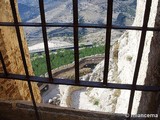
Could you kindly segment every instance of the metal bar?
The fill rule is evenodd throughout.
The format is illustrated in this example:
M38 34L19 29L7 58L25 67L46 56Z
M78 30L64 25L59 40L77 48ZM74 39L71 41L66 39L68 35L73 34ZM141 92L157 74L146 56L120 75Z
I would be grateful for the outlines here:
M146 35L148 23L149 19L151 6L152 0L147 0L146 3L144 18L143 23L143 27L141 35L140 43L139 47L138 56L137 58L135 70L132 84L132 88L130 96L128 111L128 114L131 115L132 108L133 104L134 97L136 86L138 76L141 62L142 57L143 53L144 46ZM127 118L130 119L130 118L131 117Z
M0 26L6 26L4 27L11 26L18 26L33 27L42 27L42 24L40 23L30 23L18 22L17 24L10 22L0 22ZM108 28L108 26L104 24L96 24L84 23L80 23L79 22L78 27L87 28L104 28L104 29ZM143 29L142 27L134 26L120 26L112 25L112 29L116 29L129 30L137 30L141 31ZM50 27L73 27L75 26L71 23L47 23L43 26ZM160 31L160 28L148 27L147 26L147 31Z
M78 0L73 0L73 17L74 29L74 33L73 31L74 35L74 52L75 66L75 82L77 85L80 81L79 80L79 45L78 41L79 43L78 38Z
M1 51L0 54L0 58L2 65L5 76L7 76L8 73L6 67L3 57Z
M48 45L47 34L46 28L45 23L46 25L45 16L44 5L44 1L43 0L39 0L40 13L42 26L42 30L44 43L46 58L47 68L48 74L50 79L48 79L52 81L53 80L52 76L51 67L50 58Z
M35 100L32 87L31 82L29 79L27 80L30 93L32 101L34 108L35 112L36 120L40 120L39 114L38 111Z
M29 74L27 65L24 52L23 47L21 35L19 26L15 26L16 30L16 32L17 36L20 49L21 54L24 67L26 76L25 76L27 79L28 84L31 96L35 111L36 119L39 120L39 115L37 109L37 108L33 94L33 89L32 91L31 83L28 78L29 78ZM18 19L15 5L14 0L10 0L10 3L12 11L14 22L14 23L18 23Z
M112 14L113 4L113 0L108 0L107 15L107 24L108 28L107 26L106 37L105 52L105 56L104 67L103 82L104 85L107 85L108 74L109 68L109 61L110 55L109 57L110 53L110 49L111 35L112 21Z
M128 112L131 116L131 113L133 102L135 90L142 91L149 91L156 92L160 90L160 86L150 86L136 85L140 66L143 51L146 34L146 31L160 31L160 28L157 28L147 27L148 22L149 18L151 4L152 0L147 0L145 13L144 18L143 27L129 26L119 27L121 26L112 26L112 18L113 0L108 0L107 22L107 25L89 24L78 24L78 2L77 0L73 0L73 24L71 23L66 24L64 23L55 24L51 23L46 23L45 20L44 5L43 0L39 0L40 11L41 15L41 23L22 23L18 22L15 5L13 0L10 0L13 15L14 21L14 23L4 23L0 22L0 26L15 26L18 40L22 57L23 62L26 75L19 75L9 74L6 76L7 71L3 70L5 74L0 74L0 78L13 79L24 80L28 82L28 84L34 106L37 119L39 119L39 117L35 101L31 84L31 81L36 82L41 82L55 84L77 85L81 86L92 87L106 88L119 89L124 89L131 90L130 100L129 103ZM121 84L107 83L108 74L109 62L110 47L111 35L111 29L117 29L138 30L142 30L141 39L138 54L133 81L132 85L128 84ZM91 28L103 28L107 29L106 34L105 59L104 79L103 83L99 82L79 81L79 56L78 35L78 27ZM46 27L74 27L74 45L75 67L75 84L73 80L56 79L52 82L52 77L50 61L48 45ZM44 43L45 47L46 58L48 74L49 74L49 79L47 78L42 78L33 76L29 76L25 57L21 38L20 30L19 27L22 26L27 26L42 27ZM0 57L4 63L3 59L2 55L0 52ZM7 69L5 67L3 69ZM47 81L44 80L49 80ZM106 86L103 85L108 85Z
M29 76L29 71L28 73L27 65L24 52L22 41L21 36L20 30L19 26L15 26L17 37L20 49L22 59L24 67L25 72L27 77ZM18 23L18 19L16 10L14 0L10 0L10 3L12 11L14 22L16 25Z
M74 80L64 79L54 78L54 81L49 81L49 78L42 77L32 76L31 76L28 78L27 79L25 75L10 74L9 73L6 77L4 73L0 73L0 78L8 79L12 80L14 79L24 81L29 81L27 80L34 82L46 83L51 84L56 84L67 85L71 85L78 86L76 85ZM107 86L104 86L102 82L85 81L79 81L81 82L77 85L80 86L91 87L104 88L117 89L132 90L132 84L120 84L112 83L108 83ZM156 92L160 91L160 86L152 86L140 85L136 85L135 90L140 91L145 91Z

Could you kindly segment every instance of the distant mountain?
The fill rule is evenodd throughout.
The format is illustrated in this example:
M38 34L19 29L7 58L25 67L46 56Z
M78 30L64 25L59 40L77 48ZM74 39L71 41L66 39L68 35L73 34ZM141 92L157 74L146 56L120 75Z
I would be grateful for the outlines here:
M19 11L22 21L24 21L24 22L34 18L39 15L39 11L37 7L36 9L35 7L30 5L29 7L27 4L19 3L18 4Z
M18 0L18 6L20 15L23 22L25 22L34 18L38 16L39 14L40 16L39 4L39 0ZM58 6L59 5L58 3L62 4L64 2L68 0L44 0L44 4L45 12L46 12L54 8L54 6Z
M79 0L79 17L80 19L83 18L84 22L101 23L105 23L106 19L106 16L107 4L106 0ZM125 21L127 21L133 18L134 18L135 14L136 4L137 0L114 0L113 17L113 22L117 24L131 24L127 22ZM56 18L51 17L47 20L50 22L56 22L60 20L62 15L66 16L67 12L71 13L72 16L72 0L44 0L45 10L46 14L46 18L48 18L50 16L58 16L59 20ZM37 17L39 14L39 0L20 0L18 1L19 5L19 9L22 20L30 20ZM48 11L55 11L51 14L47 14ZM97 17L99 18L97 21ZM63 13L63 14L61 13L62 11ZM59 14L59 15L56 14L60 13Z
M38 1L40 0L18 0L18 3L24 4L30 6L34 6L38 5Z
M107 23L106 22L107 14L107 4L106 0L79 0L78 7L79 7L78 12L79 10L79 22L82 23L103 24ZM73 9L72 0L44 0L46 20L46 22L51 23L72 23L73 21ZM114 1L113 12L113 24L116 25L122 26L127 25L131 25L133 22L135 16L136 2L138 0L112 0ZM22 18L22 20L30 22L40 22L40 17L39 13L38 0L22 0L19 4L20 14ZM73 29L71 28L55 28L49 27L51 28L47 28L48 36L49 38L56 37L71 37L73 34ZM27 34L28 40L32 40L29 38L36 37L42 37L42 33L41 28L32 28L34 27L30 28L25 29L25 30ZM87 29L81 28L83 29L79 29L80 36L83 36L92 33L100 32L102 30L98 29Z

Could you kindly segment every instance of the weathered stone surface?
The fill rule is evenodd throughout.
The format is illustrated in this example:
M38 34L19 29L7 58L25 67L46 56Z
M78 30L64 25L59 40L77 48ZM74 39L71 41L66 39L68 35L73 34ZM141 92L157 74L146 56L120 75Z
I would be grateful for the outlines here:
M59 107L57 107L45 104L37 104L40 120L125 120L126 118L124 114L114 114L110 113L98 112L83 110L77 110L69 108ZM0 116L1 120L22 120L23 117L23 120L35 120L35 112L33 108L32 103L23 101L8 101L0 101L0 105L3 104L7 105L5 106L0 107ZM130 120L142 120L144 119L138 118L134 118ZM4 107L7 108L9 107L11 109L5 109L4 111ZM12 109L11 107L12 104Z
M145 84L147 85L156 86L160 86L160 32L155 32L157 31L153 32L153 37L151 41L150 50L148 58L148 67L145 80ZM140 113L150 113L155 114L155 113L160 115L160 96L159 92L142 92L142 95L138 111ZM157 13L156 16L155 23L154 27L159 28L160 26L160 1L158 1Z
M23 69L23 64L21 56L18 42L15 29L14 27L2 27L1 25L0 30L0 50L3 56L7 69L8 72L11 73L21 74L25 74L24 67ZM28 87L27 82L18 81L16 80L10 80L0 79L0 99L12 100L16 99L17 100L31 100ZM0 22L13 22L13 19L10 5L9 0L0 0L0 14L1 12ZM27 44L25 38L23 31L23 28L20 28L21 35L23 46L25 53L26 60L30 75L33 75L33 71L31 66L30 57L28 50ZM34 83L32 84L34 91L34 95L37 102L41 102L41 98L40 95L39 90L36 83ZM0 72L4 72L2 70L2 66L0 63ZM18 14L18 16L20 22L20 18Z
M113 51L113 56L114 57L110 58L110 66L108 80L109 82L113 82L117 79L116 83L127 84L132 84L136 61L137 59L137 55L140 41L141 33L140 31L132 30L128 30L119 38L118 43L118 48L115 53L114 55L114 51L115 50L111 49L111 56ZM159 53L160 55L159 39L160 37L158 32L147 31L146 38L145 42L142 59L138 78L137 83L137 84L142 85L146 84L149 85L159 85L160 73L159 64L160 66L160 58ZM117 100L115 110L116 113L126 113L128 108L128 103L130 95L130 91L126 92L128 91L121 90L119 96L117 96ZM160 14L159 7L160 9L159 5L157 11L157 7L159 0L152 0L151 11L148 26L151 27L155 27L153 26L159 27L160 22L159 17L160 19ZM145 8L146 0L137 0L137 4L136 15L133 25L134 26L142 26L143 22ZM152 107L156 105L158 106L158 97L155 97L155 95L150 93L146 93L149 95L143 96L143 102L140 103L142 108L146 108L149 109L153 112L151 113L158 113L153 111L154 110L152 109L156 110L155 106L154 108ZM104 65L103 63L100 63L95 70L91 76L91 79L102 81L103 77L103 73ZM132 113L136 114L138 108L141 95L141 92L136 92L133 106ZM150 99L154 99L156 98L157 100L153 100L152 102L148 102L152 100ZM150 51L150 57L148 56ZM110 105L115 104L114 102ZM143 110L144 112L142 113L147 113ZM149 81L150 82L145 82L145 81ZM115 45L112 46L115 47ZM156 19L156 24L155 22Z

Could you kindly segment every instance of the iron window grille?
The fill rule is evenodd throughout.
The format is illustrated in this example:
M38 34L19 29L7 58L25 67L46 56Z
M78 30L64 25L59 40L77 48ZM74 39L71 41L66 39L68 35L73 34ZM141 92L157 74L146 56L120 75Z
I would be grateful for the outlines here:
M144 46L146 34L147 31L160 31L160 28L148 27L148 23L150 14L150 11L152 0L146 0L146 3L144 15L143 25L142 27L132 26L120 26L112 25L113 0L108 0L107 15L107 24L100 25L98 24L94 24L78 23L78 0L72 0L73 10L73 23L46 23L45 18L44 6L44 2L43 0L39 0L40 13L41 19L41 23L30 23L18 22L17 12L15 7L15 3L14 0L10 0L10 4L13 16L14 22L0 22L0 26L12 26L16 28L16 32L23 63L25 72L25 75L14 74L8 73L6 68L2 54L0 53L0 58L3 68L4 73L0 73L0 78L9 79L13 80L14 79L25 81L27 81L35 111L36 119L39 120L39 116L34 96L32 87L31 82L37 82L53 84L71 85L78 86L92 87L103 88L118 89L129 90L131 91L129 101L128 111L127 114L131 115L132 108L135 91L145 91L156 92L160 91L160 86L155 86L137 85L137 79L141 62ZM122 84L110 83L107 81L108 77L109 61L110 50L111 34L111 30L113 29L138 30L142 32L140 42L137 59L135 69L133 80L132 84ZM104 75L103 82L81 81L79 79L79 50L78 45L78 29L79 27L84 28L105 28L106 30L106 35L105 54ZM71 27L73 28L74 36L74 50L75 72L75 80L76 81L67 79L68 80L54 78L52 76L50 60L48 44L47 40L47 36L46 27ZM45 49L46 59L47 69L49 77L47 78L35 76L30 76L28 70L26 61L23 48L21 35L20 32L20 28L21 26L26 27L24 26L33 27L42 27L43 34L43 38ZM130 120L131 117L128 117L127 120Z

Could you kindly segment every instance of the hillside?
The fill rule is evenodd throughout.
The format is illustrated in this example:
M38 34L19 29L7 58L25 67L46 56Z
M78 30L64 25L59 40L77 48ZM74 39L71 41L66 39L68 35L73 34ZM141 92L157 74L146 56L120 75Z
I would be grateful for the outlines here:
M101 1L93 0L79 0L79 23L105 24L106 23L107 11L107 5L106 0L99 0ZM51 23L72 23L73 21L72 1L70 0L46 0L44 4L45 4L45 8L46 22ZM127 25L132 25L135 14L136 4L136 0L114 0L113 17L113 24L122 26ZM21 9L22 5L26 5L26 7L30 7L31 8L30 9L20 10L20 12L22 19L27 20L29 20L26 22L40 22L40 19L38 7L38 3L36 0L34 1L28 1L22 0L24 1L19 1L19 5L20 5L19 9ZM79 36L80 42L86 42L88 41L93 42L97 42L99 41L103 43L105 39L105 28L104 30L100 29L92 29L80 28L79 31ZM48 27L47 30L48 35L48 39L52 41L58 38L59 41L66 41L70 43L73 43L73 29L71 28L56 28ZM42 33L41 28L40 28L29 27L25 28L27 40L28 40L30 46L37 43L42 42ZM113 41L117 40L123 32L123 31L116 30L115 33L113 37ZM33 7L37 8L35 9L31 9ZM28 14L31 13L30 15ZM91 35L92 37L89 36Z
M49 99L54 98L56 104L63 106L71 107L79 109L87 109L100 111L111 112L120 112L125 113L127 108L126 104L121 104L127 99L129 95L129 91L124 91L108 89L88 88L70 86L56 85L49 85L51 90L47 96L43 95L44 102L48 102ZM137 32L122 31L118 30L112 30L112 37L111 46L112 44L111 52L110 65L109 78L109 82L116 83L127 83L132 81L126 81L132 76L133 72L130 68L134 68L135 57L132 56L132 52L134 56L135 54L134 50L136 51L138 41L139 33ZM106 12L107 7L106 0L100 0L102 1L94 0L80 0L79 3L79 23L85 23L102 24L106 23ZM45 9L46 21L50 23L72 23L73 19L72 4L71 0L57 1L51 1L45 2L45 6L48 6L48 9ZM128 25L132 24L135 16L136 0L114 0L113 19L113 24L121 26ZM73 28L56 28L48 27L47 30L49 43L56 43L53 41L60 42L56 44L62 43L67 45L73 44ZM97 42L104 43L105 39L105 29L86 29L80 28L79 40L81 43L92 42L92 43ZM35 27L25 28L29 44L29 49L36 48L42 44L42 32L41 28ZM98 81L102 81L104 65L104 61L101 61L95 68L92 73L88 74L88 77L84 76L83 80ZM138 2L138 7L139 11L137 12L135 20L134 25L140 25L142 20L142 16L143 8L140 6L144 6L144 0L142 2ZM28 22L40 22L40 15L34 18L27 21ZM129 47L133 47L133 51L129 51ZM136 104L134 112L136 112L136 108L138 104ZM31 4L33 7L34 5L32 2ZM138 102L139 96L136 101ZM122 110L121 108L126 108ZM52 4L50 3L55 2Z
M33 12L38 10L36 9L38 8L32 7L34 6L29 6L26 4L18 3L19 10L21 17L22 21L26 21L34 18L37 16L38 16L38 12Z
M67 86L60 85L55 89L59 92L55 94L51 94L54 96L54 103L58 102L58 105L62 106L75 108L78 109L86 109L98 111L102 111L116 113L127 113L129 96L130 96L130 91L128 90L107 89L91 88L68 86ZM128 30L118 39L112 47L111 49L111 53L109 71L109 75L108 80L111 84L112 83L131 84L133 76L135 64L137 56L138 49L140 37L140 32L138 31L134 31ZM142 57L142 61L139 75L137 84L143 85L146 74L146 72L148 64L148 54L150 50L150 45L151 39L153 36L153 32L148 32L146 38L146 40L144 48L144 53ZM88 77L84 76L84 80L95 81L102 81L103 79L104 61L101 61L95 68L92 73L88 75ZM140 26L142 25L144 9L145 5L145 0L140 0L142 1L138 1L137 6L136 16L134 21L133 26ZM148 25L150 26L154 26L158 0L155 0L152 4L151 10L151 14L150 19ZM136 91L134 101L132 113L136 115L139 104L139 101L141 96L141 92ZM43 96L47 102L47 97Z
M111 54L114 56L110 58L109 75L109 79L108 77L109 82L114 83L128 84L132 84L133 76L136 62L139 45L139 44L141 33L140 31L134 31L128 30L119 38L117 42L113 45ZM153 36L153 32L147 32L146 39L144 46L144 50L142 58L141 65L137 82L138 85L144 85L144 82L148 65L148 56L150 49L151 40ZM118 95L116 98L115 112L118 113L125 113L127 112L129 96L130 96L130 91L126 90L120 90ZM143 21L144 12L145 8L145 0L142 0L137 2L137 6L136 15L133 25L134 26L141 26ZM90 77L89 81L98 81L96 80L102 81L103 79L104 61L103 61L98 65L97 65ZM150 19L148 25L149 26L154 26L156 13L157 9L158 0L156 0L152 3ZM138 108L141 95L141 92L136 92L135 95L132 113L136 114ZM114 94L114 90L109 92L110 94ZM114 105L113 101L108 107ZM113 53L117 52L116 53L116 54ZM108 95L109 94L105 95L108 96ZM99 98L98 96L97 99Z

